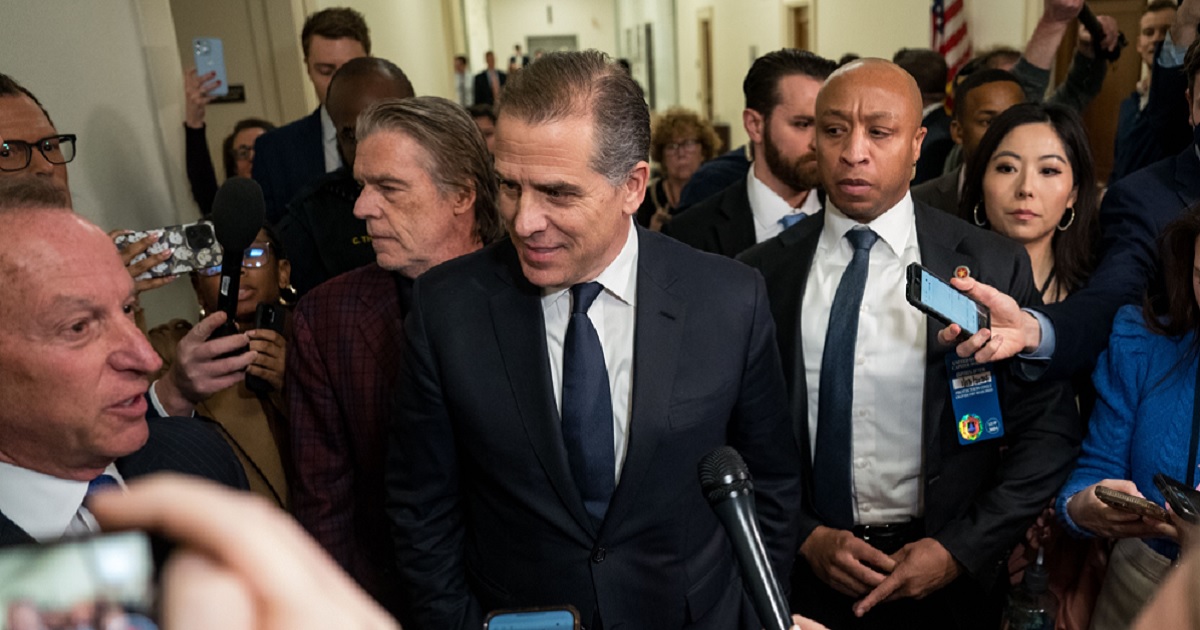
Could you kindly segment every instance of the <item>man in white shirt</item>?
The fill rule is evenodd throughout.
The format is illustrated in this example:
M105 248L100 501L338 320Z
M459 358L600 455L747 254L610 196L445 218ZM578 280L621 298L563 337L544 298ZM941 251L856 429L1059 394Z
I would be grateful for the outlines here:
M798 221L820 209L815 157L812 147L815 97L822 83L835 67L834 62L799 49L783 49L766 54L755 61L742 84L746 102L743 120L755 157L746 176L716 195L691 207L674 218L663 230L668 235L699 249L731 257L778 234Z
M740 257L763 273L775 317L804 476L799 555L792 586L794 610L834 628L996 628L1002 599L1000 563L1066 477L1082 434L1069 387L1058 383L1031 385L1009 377L1005 364L986 374L992 398L956 397L964 386L953 380L946 347L936 341L940 325L905 302L905 268L916 261L943 278L956 273L994 279L1025 301L1037 301L1027 257L1018 245L911 199L908 182L923 139L921 94L911 76L890 62L872 58L851 63L832 74L817 96L815 149L826 200L824 211Z
M133 319L134 285L111 241L101 230L70 210L65 193L44 178L29 177L0 181L0 293L6 297L0 303L0 544L50 540L66 534L96 531L95 521L81 504L92 482L122 485L125 479L163 469L201 475L244 489L246 482L239 463L219 435L197 419L175 418L147 423L147 376L162 364Z
M700 252L636 226L633 219L648 181L649 113L640 89L612 59L596 51L548 54L511 78L498 115L495 158L500 211L511 238L430 269L415 280L385 476L399 570L407 588L412 618L403 620L406 628L478 628L489 610L571 604L589 628L762 629L746 597L729 541L700 489L696 466L708 452L728 444L742 453L751 471L765 546L777 575L787 575L794 557L799 471L762 279L744 265Z

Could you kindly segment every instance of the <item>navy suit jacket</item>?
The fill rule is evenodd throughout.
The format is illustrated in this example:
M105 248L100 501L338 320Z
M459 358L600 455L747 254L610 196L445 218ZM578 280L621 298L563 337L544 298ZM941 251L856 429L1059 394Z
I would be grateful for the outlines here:
M1108 189L1100 208L1101 241L1099 262L1087 285L1060 302L1037 308L1051 319L1056 335L1055 350L1044 378L1065 378L1082 370L1089 371L1100 353L1106 347L1116 311L1124 304L1139 303L1158 266L1158 237L1167 225L1200 200L1200 162L1194 145L1190 145L1177 155L1160 161L1125 177Z
M959 444L953 410L949 402L949 380L944 360L947 350L936 341L942 325L930 317L926 330L927 338L923 409L895 417L923 433L923 452L911 454L921 459L926 534L939 541L973 578L988 587L994 584L1001 562L1065 480L1078 450L1082 431L1070 386L1060 382L1033 384L1006 377L1007 370L997 370L1005 433L1004 437L965 446ZM759 269L764 275L775 321L804 476L800 539L801 544L822 521L813 507L811 446L809 439L808 396L801 330L802 303L808 275L824 223L822 211L745 253L740 259ZM916 201L916 227L922 264L945 279L960 265L968 266L975 277L1016 297L1022 304L1038 301L1028 257L1020 245ZM894 280L900 287L906 279L899 277Z
M320 111L319 106L312 114L261 135L255 143L255 156L253 166L253 178L262 188L266 204L266 220L274 226L284 215L286 206L300 190L325 174L324 144L322 138Z
M593 526L570 472L548 363L541 291L523 278L513 243L507 239L438 267L418 277L406 328L407 344L399 382L387 470L388 510L395 527L398 564L415 614L403 624L416 630L478 628L486 611L503 608L573 604L588 626L640 628L761 628L747 604L730 542L700 490L696 465L708 452L727 443L740 451L753 474L757 507L768 552L777 575L787 575L794 557L799 474L773 329L761 276L743 265L701 252L639 227L632 397L628 447L619 483L600 529Z
M475 75L474 80L474 104L485 104L494 106L495 104L488 76L488 71L486 70ZM506 82L507 76L505 72L497 70L499 84L502 89Z
M243 468L228 444L212 426L212 421L206 419L177 417L161 418L149 417L147 421L149 429L149 438L144 446L132 454L116 461L117 469L126 481L158 472L173 472L205 478L230 487L243 490L249 489ZM35 540L0 512L0 545L31 543Z
M928 130L923 140L912 185L916 185L933 179L943 174L946 158L955 145L950 132L951 119L942 106L923 118L922 125Z
M729 257L733 257L755 245L757 241L753 213L748 196L747 187L748 174L744 173L738 180L717 194L691 207L686 211L677 215L663 227L662 232L697 249Z

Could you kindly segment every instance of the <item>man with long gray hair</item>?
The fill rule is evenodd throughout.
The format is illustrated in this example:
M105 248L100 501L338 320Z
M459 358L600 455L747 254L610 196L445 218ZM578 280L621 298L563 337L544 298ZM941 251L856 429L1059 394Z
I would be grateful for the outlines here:
M414 279L439 263L475 250L497 238L502 231L495 213L496 182L484 141L470 115L458 105L437 97L380 100L364 110L357 120L354 175L363 188L353 212L365 221L378 261L327 281L302 298L296 310L287 367L291 443L296 472L292 487L293 509L298 520L354 578L395 614L400 601L391 562L394 554L383 509L386 415L405 337L402 324L409 310Z
M708 452L728 444L742 453L754 477L756 504L768 552L777 575L788 575L794 554L800 470L762 277L743 266L636 227L633 220L648 179L649 114L639 86L605 54L591 51L548 54L510 78L498 114L495 153L500 212L510 238L431 270L415 282L387 461L387 512L395 527L396 558L411 612L406 629L479 628L489 610L572 604L588 628L762 628L745 595L729 539L700 491L696 465Z

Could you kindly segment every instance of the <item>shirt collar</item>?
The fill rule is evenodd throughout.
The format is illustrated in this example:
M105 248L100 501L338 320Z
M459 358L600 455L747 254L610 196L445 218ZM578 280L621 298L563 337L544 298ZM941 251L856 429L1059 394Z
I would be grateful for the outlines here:
M0 461L0 512L29 535L40 541L55 539L64 534L81 506L90 482L63 479ZM112 476L123 486L123 481L114 464L110 464L103 473Z
M895 205L883 213L873 221L867 224L892 251L897 257L901 256L909 243L915 227L915 214L914 205L910 195L907 191L903 198ZM827 198L826 200L824 226L821 237L821 246L827 250L838 246L847 232L853 228L863 225L848 217Z
M636 277L639 252L638 230L631 217L626 241L616 258L593 280L601 284L605 291L631 307L636 305ZM563 297L568 292L569 288L543 294L543 307L548 307Z
M775 226L784 216L792 214L796 211L790 204L755 176L753 166L748 170L747 183L747 193L754 218L761 228L769 228ZM809 194L798 209L809 215L819 209L814 188Z
M327 143L336 141L336 135L337 131L331 118L325 106L323 105L319 108L323 142Z

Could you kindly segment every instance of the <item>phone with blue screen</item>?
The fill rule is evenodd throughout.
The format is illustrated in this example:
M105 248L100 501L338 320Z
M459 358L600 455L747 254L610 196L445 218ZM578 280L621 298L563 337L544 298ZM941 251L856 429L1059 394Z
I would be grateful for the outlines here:
M579 630L580 623L577 611L571 606L550 608L516 610L512 611L495 611L488 615L484 625L484 630Z
M194 38L193 43L194 60L197 74L202 76L209 72L215 71L215 80L220 80L220 85L208 92L208 96L219 97L228 95L229 88L223 51L223 41L219 38Z
M906 295L908 302L928 315L947 325L956 323L962 330L958 340L963 341L983 328L990 328L990 312L987 307L977 302L955 289L947 282L917 263L911 263L907 269L907 287Z

